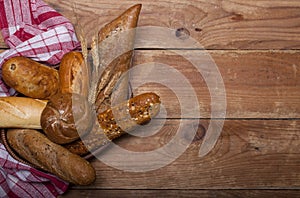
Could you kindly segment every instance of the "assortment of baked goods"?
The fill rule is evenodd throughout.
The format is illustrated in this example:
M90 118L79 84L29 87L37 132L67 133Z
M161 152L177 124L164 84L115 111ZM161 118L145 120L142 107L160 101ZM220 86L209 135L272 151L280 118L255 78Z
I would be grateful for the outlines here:
M0 128L5 128L6 138L9 147L21 157L35 167L54 174L68 182L78 185L90 185L95 179L95 171L92 165L82 156L102 145L105 141L110 141L136 128L136 126L145 124L158 114L160 105L160 97L154 93L146 93L128 98L128 79L125 72L130 68L133 52L134 34L129 34L126 38L126 45L132 48L111 61L106 60L106 55L120 46L116 45L102 45L103 41L116 33L129 30L137 26L141 5L139 4L130 8L113 21L102 28L99 32L92 45L93 63L88 63L87 54L75 51L65 54L58 68L54 69L24 57L17 57L9 59L2 67L2 76L5 83L18 91L21 95L0 98ZM117 105L111 105L113 91L117 84L119 88L118 101ZM119 82L122 75L122 79L121 83Z

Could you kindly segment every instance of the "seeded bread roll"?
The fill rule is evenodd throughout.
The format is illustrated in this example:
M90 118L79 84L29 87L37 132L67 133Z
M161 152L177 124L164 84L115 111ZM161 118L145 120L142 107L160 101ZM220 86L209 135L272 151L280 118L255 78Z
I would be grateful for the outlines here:
M154 93L145 93L136 96L105 111L97 115L98 120L99 124L95 127L85 136L81 137L81 140L76 141L76 143L67 146L73 152L80 155L85 155L90 151L94 151L94 150L127 133L136 129L139 125L143 125L147 123L159 113L160 107L160 99L158 95ZM76 144L76 152L74 148Z
M124 134L135 129L137 126L147 124L154 117L158 114L160 107L160 100L159 96L154 93L145 93L136 96L103 112L98 115L98 121L106 136L111 140L115 139Z
M41 118L41 125L43 130L49 139L54 142L58 144L64 144L72 142L79 138L81 134L82 135L89 131L93 123L91 115L91 110L89 105L87 101L83 96L73 93L64 93L66 94L59 93L52 97L49 101L42 113Z
M2 67L2 77L5 83L20 93L24 94L24 95L32 98L43 99L48 99L52 96L58 92L59 84L59 79L57 70L37 62L25 57L13 57L4 63Z
M35 130L29 129L9 129L7 132L8 141L11 147L23 158L41 169L56 175L62 179L71 183L78 185L88 185L92 183L95 179L95 171L89 162L78 156L68 151L68 150L61 146L52 142L41 133Z

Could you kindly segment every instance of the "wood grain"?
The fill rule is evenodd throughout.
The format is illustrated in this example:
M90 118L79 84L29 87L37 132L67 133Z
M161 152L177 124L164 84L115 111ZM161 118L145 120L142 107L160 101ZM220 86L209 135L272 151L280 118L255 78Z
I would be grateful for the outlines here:
M158 169L146 172L129 172L113 168L96 159L91 162L96 169L97 173L97 178L94 184L88 187L90 189L275 189L298 189L300 185L300 156L299 149L300 143L299 138L300 124L300 120L226 120L223 129L221 136L214 148L209 154L202 158L198 157L199 148L210 121L208 120L200 120L198 131L193 141L185 152L178 158L168 165ZM162 147L174 137L178 132L178 128L180 120L170 119L158 133L152 136L145 138L130 136L124 137L115 143L125 149L138 152L153 151L158 148ZM113 152L115 148L110 147L97 156L102 158L106 156L111 156L114 161L118 162L119 158ZM190 134L187 130L178 140L178 146L184 143ZM197 121L186 120L181 122L183 125L192 125ZM147 164L151 164L151 158L145 158ZM126 167L127 161L123 160L119 162ZM132 168L139 168L139 164L131 165ZM135 162L146 162L140 159L136 159ZM170 150L168 155L172 155L172 150ZM80 189L80 187L74 187L74 189Z
M299 49L300 45L300 39L299 35L300 31L300 2L296 0L285 1L277 0L256 1L254 0L233 0L229 1L215 0L196 0L186 1L172 0L156 1L145 0L142 1L143 6L139 22L139 26L157 26L171 28L178 31L178 39L182 39L181 33L185 32L198 41L207 49ZM110 21L130 6L142 2L132 0L125 0L121 3L116 0L107 1L103 0L88 0L84 1L76 0L46 0L47 3L69 19L75 24L79 21L85 29L89 38L97 29ZM0 47L6 47L6 45L1 41Z
M208 90L208 84L203 76L208 76L213 74L211 67L216 67L219 71L225 86L226 97L224 97L226 106L226 118L279 118L283 119L294 118L300 118L300 51L249 51L211 50L207 51L197 50L182 50L178 51L162 50L136 50L133 63L134 66L131 71L131 83L133 87L134 94L138 94L144 92L155 92L160 96L169 118L216 118L211 113L211 93L214 89ZM190 54L199 62L204 65L199 71L197 65L191 63L185 57ZM197 99L200 111L200 115L193 111L191 106L193 99ZM176 80L178 74L183 75L184 79L192 85L190 86L184 86ZM170 69L179 72L173 77L169 71ZM215 105L215 112L225 107ZM172 85L165 83L173 80L177 81ZM185 113L181 113L181 108L190 110ZM203 57L210 57L209 61L200 58ZM197 98L193 98L193 92L190 91L195 91ZM162 76L159 80L155 78ZM154 66L154 71L150 69ZM211 64L215 62L215 66ZM178 90L177 94L174 90ZM162 67L165 65L169 67Z
M119 139L114 143L125 149L137 152L148 152L161 148L178 136L178 148L188 143L188 147L183 154L166 166L147 172L131 172L117 169L98 159L93 159L92 163L97 173L97 179L92 186L70 186L70 190L63 197L134 197L299 197L300 181L300 77L299 73L300 65L300 1L296 0L229 0L192 0L188 1L170 0L156 1L144 0L138 27L155 26L173 29L170 39L182 44L177 51L171 50L172 46L156 45L143 47L144 42L138 45L133 62L134 66L131 71L132 85L139 85L133 89L135 94L147 91L154 91L160 95L163 103L162 113L148 127ZM109 22L131 6L142 1L132 0L117 1L95 0L44 0L52 7L71 20L77 29L79 23L84 29L88 40L105 24ZM225 86L227 107L225 120L221 135L212 151L202 158L197 155L212 119L221 121L220 117L212 115L212 92L216 87L209 88L214 82L213 62L217 66ZM188 114L182 114L180 107L191 104L195 101L182 80L167 86L159 81L172 78L172 69L185 78L195 92L200 110L200 115L195 115L192 107L187 106ZM130 169L140 168L139 163L129 165L113 155L114 148L108 146L98 157L112 156L113 160ZM191 38L198 42L206 51L193 47L185 47ZM154 82L148 82L140 77L152 74L161 77ZM190 54L195 62L203 64L199 72L188 58ZM222 112L222 101L217 101L214 105L216 112ZM0 35L0 52L8 48ZM165 158L173 156L174 150L165 149ZM191 128L178 134L180 124ZM156 133L147 129L164 124ZM151 158L144 158L141 162L152 163ZM157 39L156 35L148 35L148 39ZM136 38L143 38L144 34L139 33ZM176 89L183 98L179 97ZM196 134L191 133L195 128ZM192 142L187 141L192 137Z
M151 197L155 197L160 198L158 197L166 198L181 197L192 198L196 197L207 198L216 197L231 198L233 197L238 198L242 198L246 197L248 198L267 197L280 198L285 197L294 198L299 197L300 190L92 190L94 191L88 190L73 190L61 197L65 197L76 198L83 197L96 198L100 196L110 198L108 197L116 198L120 198L145 197L143 198Z
M136 94L143 92L150 91L156 92L161 96L163 104L167 110L169 118L186 117L180 114L180 106L187 106L191 111L191 115L186 115L193 117L193 108L188 106L194 98L199 100L200 118L209 118L211 115L212 94L215 92L210 81L215 81L213 67L218 68L225 86L226 100L226 118L299 118L300 106L300 76L299 72L300 53L288 51L236 51L220 50L200 51L194 50L180 51L138 50L135 54L134 65L132 73L132 85L141 85L136 89ZM184 75L185 80L191 83L191 87L182 84L184 83L179 80L180 75ZM198 64L192 64L187 58L190 54ZM195 90L197 98L193 97L193 93L189 90ZM172 74L171 70L177 70L179 74ZM216 105L216 111L223 108ZM172 83L174 79L179 79L176 83ZM182 100L177 99L179 96L183 96ZM173 90L178 90L176 94ZM162 79L158 79L160 75ZM165 82L172 82L168 84Z

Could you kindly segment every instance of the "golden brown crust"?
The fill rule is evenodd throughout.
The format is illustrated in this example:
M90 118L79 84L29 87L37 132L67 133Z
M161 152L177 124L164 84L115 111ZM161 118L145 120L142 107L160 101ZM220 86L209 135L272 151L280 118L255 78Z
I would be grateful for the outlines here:
M70 152L63 147L52 142L48 139L41 133L35 130L27 129L11 129L7 131L7 135L8 141L10 145L18 154L29 162L42 169L56 175L62 179L77 185L88 185L92 183L95 179L95 171L89 162L85 160L79 156Z
M60 89L62 93L76 93L87 97L88 91L88 72L86 66L84 62L83 56L81 52L73 51L70 52L65 54L62 59L60 64L59 71L60 85Z
M118 31L122 31L137 27L137 25L139 16L142 5L141 4L137 4L129 8L115 19L111 21L111 22L107 24L100 30L98 34L99 42L101 42L107 38L109 36L110 36Z
M66 94L59 93L54 96L50 99L42 113L41 118L41 125L43 130L49 139L54 142L58 144L65 144L74 141L89 131L93 123L91 115L91 110L86 98L78 94L64 93Z
M159 111L160 104L160 100L159 96L154 93L145 93L136 96L132 98L125 102L111 108L99 114L98 115L98 120L100 125L108 139L113 140L126 133L135 129L138 125L142 125L148 123L151 119L153 117L157 115Z
M79 140L77 140L68 144L62 145L71 152L80 156L83 156L89 153L89 150L87 148L81 140L80 138Z
M25 97L16 97L13 96L9 97L0 97L0 128L26 128L41 129L40 120L42 111L43 111L46 106L47 102L46 100L42 100Z
M85 154L102 146L110 141L115 139L135 129L137 126L142 125L147 123L154 117L159 113L160 107L160 100L159 96L154 93L145 93L140 95L136 96L105 111L97 115L100 128L94 127L92 131L84 137L83 136L79 142L69 144L72 145L80 145L77 150L85 150ZM83 145L82 140L84 143Z
M97 90L99 91L97 97L96 101L97 113L101 112L107 109L111 106L111 95L113 90L120 78L130 67L132 59L133 53L134 40L135 36L134 31L127 31L136 27L137 27L137 24L141 8L141 4L137 4L128 9L118 17L106 25L100 30L98 34L98 38L100 54L100 64L104 69L99 82ZM118 96L119 102L127 100L128 90L128 78L125 74L124 80L120 84L120 89L118 89ZM124 33L124 35L121 34L121 38L109 39L119 33ZM123 53L118 55L118 52Z
M122 43L114 42L110 42L106 40L115 34L121 32L134 28L137 26L138 19L141 8L141 4L137 4L127 10L118 17L107 24L99 31L92 45L91 53L95 53L92 59L96 58L98 60L92 60L97 63L95 66L101 65L102 73L97 89L96 101L95 104L97 112L103 112L111 107L111 97L113 90L120 78L130 67L132 56L133 56L134 34L129 34L124 37ZM87 139L89 149L93 149L107 142L107 138L104 134L94 129L87 137ZM128 90L128 77L125 75L118 86L118 93L117 95L119 102L127 100ZM71 152L80 153L84 153L88 150L81 140L72 142L66 147L73 151ZM122 51L122 49L131 49L113 60L111 60L112 52L118 51ZM109 135L110 139L117 138L113 135Z
M52 95L56 94L59 88L59 79L57 70L39 63L28 58L24 57L13 57L4 63L2 67L2 76L5 83L19 92L27 96L32 98L43 99L49 99Z

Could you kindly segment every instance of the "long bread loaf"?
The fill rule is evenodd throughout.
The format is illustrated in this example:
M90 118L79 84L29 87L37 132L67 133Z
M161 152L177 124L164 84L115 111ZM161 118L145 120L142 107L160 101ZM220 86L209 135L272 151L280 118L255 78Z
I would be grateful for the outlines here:
M23 158L29 162L42 169L58 176L62 179L77 185L88 185L92 183L95 179L95 171L89 162L85 160L77 155L72 153L65 148L59 145L52 142L41 133L38 131L30 129L9 129L7 132L8 141L11 147Z

